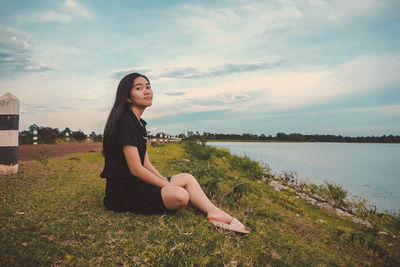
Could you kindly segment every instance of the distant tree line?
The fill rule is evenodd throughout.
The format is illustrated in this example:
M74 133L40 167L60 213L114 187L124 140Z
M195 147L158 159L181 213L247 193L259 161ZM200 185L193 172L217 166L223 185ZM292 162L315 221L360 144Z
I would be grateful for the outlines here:
M87 135L80 130L75 131L71 131L69 127L66 127L62 132L57 128L46 127L44 126L39 126L35 124L29 126L29 130L25 130L19 133L19 145L33 144L33 133L35 129L37 131L38 141L39 144L52 144L56 143L56 140L66 140L67 136L67 132L70 140L79 142L87 139ZM89 137L89 138L96 142L102 142L102 134L97 134L93 130Z
M340 135L321 135L317 134L313 135L305 135L298 133L294 133L286 134L282 132L277 133L275 136L262 134L260 135L247 133L239 134L223 134L204 132L201 135L198 131L195 133L191 131L186 133L188 135L182 134L178 136L186 140L201 141L214 141L221 140L244 141L274 141L297 142L346 142L369 143L400 143L400 135L392 135L372 136L348 137Z

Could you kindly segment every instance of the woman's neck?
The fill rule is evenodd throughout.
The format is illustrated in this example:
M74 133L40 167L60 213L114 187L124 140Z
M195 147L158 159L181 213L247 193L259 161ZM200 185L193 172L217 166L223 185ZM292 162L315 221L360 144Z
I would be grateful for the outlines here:
M145 109L145 108L138 107L134 106L132 106L131 109L132 111L135 115L140 122L140 119Z

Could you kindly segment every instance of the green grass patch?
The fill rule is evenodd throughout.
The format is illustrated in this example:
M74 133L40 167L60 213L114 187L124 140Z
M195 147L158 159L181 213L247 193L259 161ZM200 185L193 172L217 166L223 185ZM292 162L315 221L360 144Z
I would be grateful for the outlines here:
M84 153L69 155L62 158L49 158L44 156L32 161L20 162L20 170L18 174L0 178L0 266L39 266L62 265L120 266L153 265L161 266L204 265L282 266L369 265L380 266L400 264L400 227L397 219L389 215L370 214L368 218L372 220L373 228L369 228L340 217L329 211L310 204L288 191L276 192L268 183L270 174L250 159L233 156L226 151L195 144L164 144L149 147L149 154L153 163L166 177L181 172L188 172L193 174L216 204L245 223L252 233L248 237L216 229L199 211L191 207L167 215L139 215L131 213L116 213L106 210L103 205L105 181L99 177L104 160L100 153ZM385 230L386 234L378 233Z

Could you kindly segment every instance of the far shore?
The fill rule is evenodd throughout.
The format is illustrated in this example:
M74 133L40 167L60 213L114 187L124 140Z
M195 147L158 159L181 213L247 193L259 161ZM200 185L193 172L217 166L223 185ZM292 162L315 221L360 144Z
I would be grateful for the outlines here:
M205 142L253 142L272 143L365 143L384 144L400 144L400 142L337 142L329 141L325 142L319 141L302 141L288 140L284 141L272 140L208 140ZM201 141L199 140L198 140L199 142Z

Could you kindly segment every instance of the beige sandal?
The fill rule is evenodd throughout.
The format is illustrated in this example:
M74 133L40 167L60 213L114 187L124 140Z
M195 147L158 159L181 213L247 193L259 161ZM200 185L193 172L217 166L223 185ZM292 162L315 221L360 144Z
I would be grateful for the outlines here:
M251 233L250 232L246 230L244 225L238 220L235 217L229 224L218 221L214 218L209 218L207 219L217 227L223 229L239 233L247 234Z

